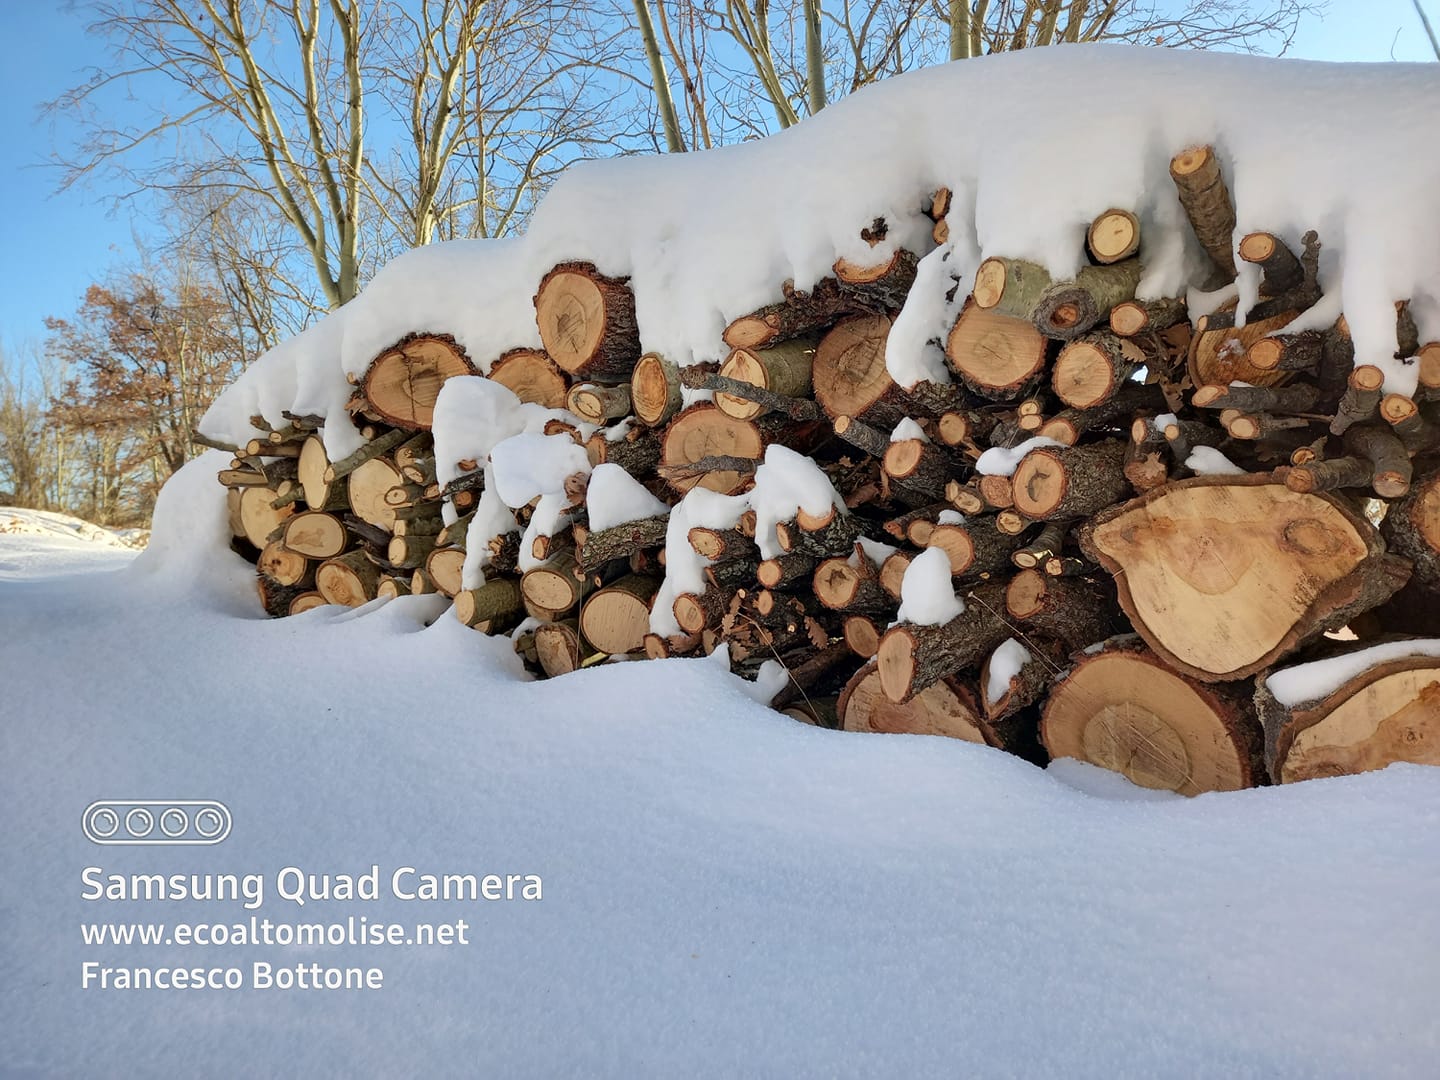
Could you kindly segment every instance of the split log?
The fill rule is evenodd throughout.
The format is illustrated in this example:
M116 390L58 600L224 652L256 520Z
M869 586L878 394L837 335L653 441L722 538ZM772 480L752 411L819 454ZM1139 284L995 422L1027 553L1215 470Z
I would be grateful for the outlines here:
M1213 148L1207 145L1187 149L1171 158L1170 173L1183 208L1197 238L1225 282L1233 281L1236 275L1232 246L1236 219L1234 206Z
M810 393L813 362L818 338L796 338L765 348L734 348L720 368L721 377L748 384L782 397L803 398ZM715 404L720 410L733 418L745 420L754 418L766 412L766 406L748 398L726 393L716 393Z
M398 342L375 358L367 368L361 384L363 395L371 410L387 423L405 431L429 430L433 422L433 411L441 386L451 377L476 374L477 370L452 336L440 334L412 334Z
M535 646L539 665L548 677L556 677L579 669L582 661L582 645L577 620L547 623L535 629Z
M594 593L583 604L579 621L581 634L601 652L610 655L626 654L642 650L649 627L650 604L658 585L656 579L632 574Z
M358 607L375 598L379 575L377 566L361 552L357 551L323 561L317 569L315 579L317 589L328 603L351 607Z
M1030 392L1043 376L1047 358L1047 342L1037 329L1027 321L983 309L977 303L966 303L947 338L945 354L950 367L967 387L984 397L994 400L1014 400Z
M1409 573L1407 560L1386 554L1382 538L1363 517L1330 495L1296 493L1262 475L1198 477L1173 483L1101 514L1080 531L1081 547L1115 577L1121 606L1149 645L1178 671L1207 682L1241 679L1269 665L1326 629L1342 627L1351 617L1380 604L1403 585Z
M1016 509L1033 520L1065 519L1086 517L1124 498L1127 492L1123 464L1125 445L1116 439L1104 442L1064 448L1043 447L1030 451L1016 468L1011 485Z
M568 410L588 423L602 426L631 414L631 397L628 385L608 386L591 383L582 383L570 388L566 400Z
M1106 265L1122 261L1136 254L1140 245L1140 228L1138 218L1129 211L1117 208L1111 208L1098 215L1092 222L1087 232L1087 247L1092 258L1099 264Z
M1107 641L1103 649L1077 657L1074 667L1055 684L1043 711L1039 735L1052 758L1075 758L1122 774L1138 786L1191 796L1210 791L1231 791L1251 787L1262 781L1260 732L1252 704L1244 693L1204 684L1170 670L1132 636Z
M1132 258L1111 265L1082 267L1072 281L1054 283L1043 294L1032 312L1031 321L1041 333L1050 338L1071 341L1108 319L1110 312L1116 304L1133 298L1142 275L1142 269L1138 259Z
M680 373L676 365L657 353L647 353L636 362L631 378L630 393L635 415L644 424L655 427L665 424L683 407Z
M564 409L566 404L568 380L566 376L544 351L517 347L504 353L493 364L489 373L490 379L508 388L523 402L533 403L549 409Z
M872 661L860 668L847 683L840 697L837 711L844 731L939 735L984 745L986 741L980 719L980 712L973 691L957 678L945 678L937 681L899 705L883 691L878 662Z
M640 352L634 297L625 278L611 278L600 274L592 264L571 262L557 265L544 276L534 298L537 324L545 350L560 368L574 377L616 382L629 379Z
M984 657L1011 634L999 614L1003 606L1003 585L987 583L966 595L966 610L942 626L925 626L905 622L892 627L881 637L876 660L885 694L892 702L903 703L943 678L965 668L977 666Z
M511 578L498 576L489 579L479 588L458 591L455 595L454 609L456 616L463 625L486 633L493 633L509 628L520 620L523 600L519 582Z
M1266 765L1275 784L1377 770L1397 762L1440 765L1440 660L1433 656L1413 655L1376 661L1323 697L1286 706L1277 700L1265 678L1257 684L1256 701L1264 728Z

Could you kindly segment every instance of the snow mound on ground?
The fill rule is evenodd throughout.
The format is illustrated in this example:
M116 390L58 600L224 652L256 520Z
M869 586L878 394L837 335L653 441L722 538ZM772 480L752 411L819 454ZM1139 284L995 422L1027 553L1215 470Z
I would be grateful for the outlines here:
M149 536L149 530L137 529L116 530L98 526L68 514L15 507L0 507L0 535L22 535L74 541L124 549L137 550L144 548Z
M919 71L867 87L778 136L708 152L586 162L560 177L520 239L436 244L397 258L354 301L252 367L206 416L201 429L215 437L241 442L257 409L274 423L289 397L295 411L323 412L332 456L351 428L344 410L354 377L386 346L414 330L453 334L482 372L509 347L537 345L532 300L540 279L558 261L589 260L605 274L630 276L643 346L683 365L723 357L726 322L779 299L783 281L803 291L829 273L837 256L874 265L902 246L923 256L921 275L898 318L886 359L899 382L945 375L930 341L943 338L982 258L993 255L1041 261L1057 278L1072 275L1083 261L1086 224L1109 206L1131 208L1143 226L1141 297L1178 295L1203 281L1206 259L1190 232L1167 172L1170 156L1189 145L1213 143L1227 171L1237 215L1236 239L1253 230L1273 231L1295 246L1309 228L1321 232L1324 298L1314 319L1344 311L1360 362L1381 366L1390 392L1412 392L1416 367L1396 358L1395 300L1408 298L1423 341L1440 337L1440 199L1440 140L1416 137L1433 126L1433 102L1440 97L1440 65L1316 63L1110 45L1018 51ZM948 245L935 248L922 207L942 184L952 189ZM889 226L884 241L870 249L859 231L879 215ZM985 110L956 106L975 101L1006 101L1006 123L997 126ZM1260 269L1241 262L1237 295L1254 296ZM1056 102L1086 123L1055 124Z

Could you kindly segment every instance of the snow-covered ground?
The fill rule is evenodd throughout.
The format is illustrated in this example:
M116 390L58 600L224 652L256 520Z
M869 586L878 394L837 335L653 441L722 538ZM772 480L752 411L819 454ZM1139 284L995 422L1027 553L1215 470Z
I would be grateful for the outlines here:
M1432 1076L1440 1053L1440 927L1431 915L1440 892L1440 770L1418 767L1189 800L1140 790L1086 765L1038 769L993 750L943 738L841 734L802 726L754 704L716 664L698 660L609 665L543 684L523 680L505 644L465 629L423 596L272 622L257 617L247 565L219 550L224 505L204 462L167 488L150 551L138 557L92 546L57 558L52 540L0 535L0 867L0 1071L25 1075L1018 1076ZM84 946L82 923L241 923L466 921L466 946ZM82 990L83 967L237 967L249 982L256 962L384 969L381 990ZM82 812L96 799L222 799L234 815L231 835L216 847L97 847L82 836ZM95 875L261 875L264 901L86 900L86 867ZM434 902L395 899L390 875L407 865L422 873L540 875L541 900ZM380 899L293 904L275 893L283 871L360 875L377 866Z

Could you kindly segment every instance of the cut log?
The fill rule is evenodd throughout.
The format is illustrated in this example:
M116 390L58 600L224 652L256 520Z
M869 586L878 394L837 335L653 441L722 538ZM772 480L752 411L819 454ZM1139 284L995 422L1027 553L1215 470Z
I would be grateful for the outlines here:
M1086 517L1124 498L1128 491L1123 466L1126 445L1117 440L1064 448L1042 447L1031 451L1018 465L1011 481L1015 509L1033 520L1065 519Z
M893 321L885 315L866 315L848 318L840 322L819 341L812 363L811 378L815 400L830 418L849 416L888 428L898 420L901 410L894 404L895 386L885 365L885 346Z
M748 349L765 347L793 338L809 335L825 329L844 316L856 314L856 300L843 289L835 277L822 278L809 292L801 292L787 287L785 300L765 307L732 321L723 332L723 340L731 349Z
M1286 706L1278 702L1263 678L1257 687L1256 700L1264 727L1266 764L1276 784L1376 770L1397 762L1440 765L1440 660L1433 656L1415 655L1375 662L1321 699Z
M977 268L972 297L975 306L982 310L1028 322L1045 291L1054 283L1046 267L1025 260L990 257Z
M293 616L318 607L327 606L329 602L316 590L302 592L290 601L287 614Z
M459 548L436 548L426 558L425 573L438 592L448 597L453 597L463 590L462 577L466 554L464 550Z
M1020 569L1040 568L1049 557L1061 554L1071 523L1066 521L1052 521L1047 523L1034 538L1022 547L1015 550L1011 555L1011 562Z
M1132 374L1147 365L1148 357L1141 339L1120 337L1106 330L1097 330L1066 344L1059 352L1052 371L1051 382L1056 395L1068 406L1078 409L1090 409L1108 401L1118 393Z
M579 619L581 634L601 652L610 655L621 655L643 650L645 636L648 632L650 604L659 583L652 578L632 574L596 592L584 602Z
M1015 539L1001 530L994 519L976 518L964 524L937 524L925 539L924 547L942 549L947 555L952 576L958 578L985 578L1008 563Z
M1211 259L1224 283L1235 280L1236 272L1232 247L1236 220L1235 209L1213 148L1207 145L1186 149L1173 157L1170 164L1170 173L1183 208L1197 238Z
M581 583L575 575L576 561L569 552L561 552L544 565L530 569L522 576L520 587L528 611L547 613L537 616L553 622L577 606L581 597Z
M1106 265L1122 261L1136 254L1140 245L1140 225L1135 215L1129 211L1113 207L1095 218L1087 232L1087 247L1093 259L1099 264Z
M1349 374L1345 391L1340 401L1336 415L1330 426L1331 435L1344 435L1352 425L1370 419L1377 412L1382 396L1385 375L1381 369L1373 365L1361 365L1353 369Z
M818 561L813 555L802 552L789 552L775 558L765 560L757 566L757 580L767 589L777 590L798 588L810 583Z
M576 377L615 382L628 380L641 353L633 297L627 280L602 276L592 264L573 262L556 265L542 280L534 298L537 324L546 352L561 369Z
M844 557L832 557L821 562L815 572L813 579L814 592L820 603L830 610L858 613L894 613L895 601L881 586L876 568L862 554L857 567Z
M1251 703L1245 694L1202 684L1170 670L1132 636L1108 641L1102 650L1078 657L1074 667L1055 684L1042 713L1040 736L1052 758L1074 758L1120 773L1138 786L1191 796L1210 791L1231 791L1251 787L1261 781L1261 736Z
M519 581L506 577L493 577L478 588L458 591L455 595L454 611L460 622L466 626L488 634L509 628L519 621L524 606Z
M1187 359L1189 375L1194 385L1227 385L1237 381L1259 386L1275 385L1289 377L1283 370L1259 368L1248 361L1248 350L1259 341L1292 321L1297 312L1289 311L1263 318L1252 318L1239 330L1233 326L1235 301L1227 301L1214 315L1202 317L1191 340Z
M488 377L511 390L523 402L534 403L550 409L565 409L568 383L566 376L544 351L517 347L504 353L493 363Z
M261 551L256 565L259 572L282 586L309 589L314 579L310 562L304 555L289 549L279 540L268 543Z
M577 621L572 619L561 622L547 623L535 629L535 645L538 663L547 676L554 677L578 670L583 659L582 646Z
M1431 472L1415 483L1404 497L1391 504L1380 530L1392 551L1412 561L1415 583L1433 589L1440 589L1440 472Z
M1262 475L1198 477L1173 483L1100 515L1080 531L1081 546L1114 576L1121 605L1135 627L1158 654L1179 671L1206 682L1241 679L1273 663L1325 629L1342 627L1351 617L1380 604L1406 582L1408 561L1387 554L1379 534L1363 517L1332 496L1294 492Z
M276 618L288 616L294 603L308 591L297 585L284 585L263 572L256 575L256 590L262 607L269 617Z
M316 572L316 587L328 603L351 607L358 607L375 598L379 577L379 570L363 553L357 551L321 562Z
M578 558L580 569L587 573L615 560L628 558L641 550L664 546L669 516L657 516L624 523L607 529L590 531L579 545Z
M991 400L1012 400L1022 397L1033 389L1043 376L1047 358L1047 342L1037 329L1027 321L986 310L974 303L966 303L947 338L946 355L950 367L971 390Z
M1165 330L1189 318L1185 298L1159 298L1147 300L1134 299L1122 301L1112 308L1109 319L1110 330L1123 337L1133 336L1148 330L1157 332Z
M877 651L881 632L875 621L867 615L848 615L842 625L842 637L852 652L863 659L872 659Z
M897 311L904 305L916 278L919 260L915 253L900 247L882 262L867 265L841 258L834 263L832 269L843 293L858 305L876 313Z
M391 566L400 569L412 570L423 566L429 554L435 547L435 535L421 535L412 536L392 536L386 548L386 557Z
M941 627L902 623L890 628L881 639L876 658L885 695L893 702L904 703L941 679L966 668L974 667L1011 633L998 613L1004 609L1003 585L987 583L966 594L966 610Z
M1343 445L1353 455L1371 463L1371 485L1376 494L1387 499L1401 498L1409 492L1413 473L1411 461L1403 444L1384 424L1359 424L1347 430Z
M665 424L683 407L683 397L678 366L656 353L647 353L638 360L632 373L630 392L635 415L644 424L655 427Z
M757 548L753 539L740 529L719 529L696 526L688 530L687 539L692 548L700 555L714 562L730 561L738 559L754 559L757 555Z
M662 446L660 437L654 430L633 424L619 438L611 438L607 430L596 431L584 444L591 467L604 463L616 464L633 476L644 476L654 470L661 460Z
M1036 568L1020 570L1005 587L1005 610L1008 618L1028 634L1034 632L1059 643L1068 654L1107 638L1115 632L1118 616L1111 589L1085 577L1053 577Z
M631 413L631 398L629 385L607 386L591 383L582 383L571 388L566 399L569 411L588 423L602 426L608 423L625 417Z
M464 351L450 335L411 334L374 358L362 379L362 392L372 411L392 426L406 431L429 430L433 422L433 411L441 386L451 377L477 374L476 369Z
M871 661L859 669L847 683L839 699L838 714L844 731L940 735L984 745L986 742L974 693L958 679L948 678L937 681L902 704L894 703L883 690L877 661Z
M365 462L348 475L347 486L351 511L362 520L387 531L392 530L396 517L396 508L386 501L386 495L390 489L403 482L400 472L389 459L377 457Z
M1308 413L1316 410L1321 392L1313 384L1297 383L1284 387L1233 385L1204 385L1197 388L1192 396L1192 404L1198 407L1217 410L1233 408L1248 412L1271 411L1285 413Z
M1080 269L1073 281L1057 282L1044 292L1032 313L1031 320L1038 330L1047 337L1070 342L1108 319L1110 312L1117 304L1133 298L1142 275L1139 259L1132 258L1108 266L1087 266Z
M778 433L780 428L760 422L736 419L727 415L712 403L699 403L679 413L666 428L661 445L660 461L663 466L682 466L695 464L707 458L734 458L755 462L762 458L768 442ZM734 494L750 485L752 473L729 468L717 468L703 471L697 475L677 476L669 481L673 488L682 493L697 485L725 494Z
M1267 298L1279 297L1299 287L1304 282L1304 271L1300 261L1278 236L1266 232L1254 232L1243 237L1239 246L1239 254L1242 259L1259 267L1263 275L1260 287L1260 296Z
M732 350L718 372L721 377L736 380L785 397L798 398L807 396L811 390L812 367L818 338L796 338L765 348L737 348ZM766 412L765 406L747 398L725 393L717 393L714 400L717 407L732 418L749 420Z
M276 492L268 487L252 487L243 488L240 495L239 515L245 538L258 549L263 549L270 541L270 537L290 519L295 512L293 505L275 507Z
M898 484L937 500L943 495L947 484L959 471L959 463L944 449L923 439L913 438L892 441L886 446L882 459L882 468L885 474Z

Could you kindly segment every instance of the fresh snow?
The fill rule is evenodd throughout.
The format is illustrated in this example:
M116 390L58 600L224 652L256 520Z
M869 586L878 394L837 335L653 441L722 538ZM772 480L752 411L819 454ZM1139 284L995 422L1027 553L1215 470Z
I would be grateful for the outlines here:
M592 531L600 531L635 521L667 514L670 508L647 490L621 466L611 463L603 463L595 467L590 477L585 499L589 526Z
M227 533L215 453L166 486L149 555L70 542L66 576L31 556L47 538L0 535L0 562L30 569L0 583L0 816L4 1070L22 1075L230 1075L415 1075L1000 1075L1098 1077L1191 1075L1276 1077L1429 1076L1440 1051L1440 930L1421 913L1440 889L1432 826L1440 816L1440 769L1398 765L1377 773L1188 799L1136 788L1115 774L1067 761L1043 771L998 751L952 739L831 732L792 722L750 700L738 680L709 659L606 665L538 684L525 677L508 641L466 630L429 595L269 621L256 613L252 568L222 547ZM247 923L251 915L278 923L467 921L471 944L446 947L82 946L81 923ZM80 988L82 962L114 966L379 966L381 991L99 991ZM230 838L212 848L98 848L80 837L81 812L93 799L221 798L235 818ZM83 901L82 871L93 865L107 874L261 874L265 903ZM390 874L403 865L433 874L541 874L539 902L400 902L388 893ZM279 871L361 874L380 867L381 899L293 904L273 895Z
M1369 668L1383 662L1412 656L1423 657L1440 657L1440 639L1420 639L1380 644L1341 655L1277 670L1267 677L1266 686L1278 702L1289 707L1320 700Z
M1243 475L1245 470L1234 464L1218 449L1207 446L1195 446L1185 460L1185 466L1198 475Z
M1045 436L1034 436L1013 447L992 447L983 452L975 463L975 471L981 475L1012 476L1022 460L1031 450L1048 447L1065 447L1063 443Z
M38 536L136 550L144 547L149 529L113 529L99 526L68 514L17 507L0 506L0 534Z
M910 622L918 625L941 626L964 612L966 606L954 592L948 554L940 548L929 548L915 557L906 569L901 584L901 601L895 621L899 623Z
M923 442L930 442L929 438L918 422L914 418L906 417L897 423L890 436L891 443L912 440L919 440Z
M1009 638L995 649L989 660L987 670L988 676L984 692L986 704L992 704L1000 699L1008 689L1011 681L1032 658L1029 652L1016 638Z
M778 443L772 443L766 450L764 461L756 469L753 488L745 496L756 513L756 542L763 560L783 555L775 528L777 524L794 520L799 510L815 516L822 516L834 505L840 514L848 513L843 500L828 477L814 460Z
M518 508L545 494L563 492L567 478L577 473L589 477L591 466L585 450L568 435L549 435L525 433L513 436L497 444L490 455L496 491L508 507Z
M213 407L201 426L212 437L243 443L256 411L276 422L283 407L327 415L325 437L333 458L356 440L344 410L350 383L382 349L413 331L452 334L482 372L507 348L538 345L531 298L544 272L561 260L590 259L606 274L630 276L642 342L680 364L722 358L725 323L779 298L785 280L804 290L829 273L836 257L878 262L901 244L925 257L887 350L887 362L899 382L946 377L933 341L943 339L982 259L990 254L1039 260L1060 278L1074 273L1083 262L1085 223L1110 206L1137 212L1145 239L1142 298L1181 294L1203 279L1206 265L1166 173L1170 155L1188 145L1211 141L1220 151L1237 207L1236 239L1253 230L1274 231L1297 249L1305 230L1321 231L1324 319L1344 310L1358 361L1382 367L1389 392L1413 392L1416 367L1396 358L1395 300L1409 298L1422 341L1440 337L1440 247L1429 239L1440 233L1440 141L1415 136L1430 129L1440 86L1440 66L1429 64L1331 64L1105 45L1016 52L922 70L868 87L775 137L704 153L587 162L564 173L538 208L525 237L435 244L391 260L355 300L260 360ZM922 208L941 184L951 188L950 243L934 250ZM1254 295L1260 269L1241 262L1239 283L1225 295ZM890 227L885 240L872 251L859 229L879 215ZM1005 123L955 102L1007 101ZM1095 153L1095 131L1124 131L1126 137ZM1053 112L1058 101L1086 123L1056 126ZM1193 315L1222 300L1190 293ZM1144 92L1116 94L1115 86L1142 87Z

